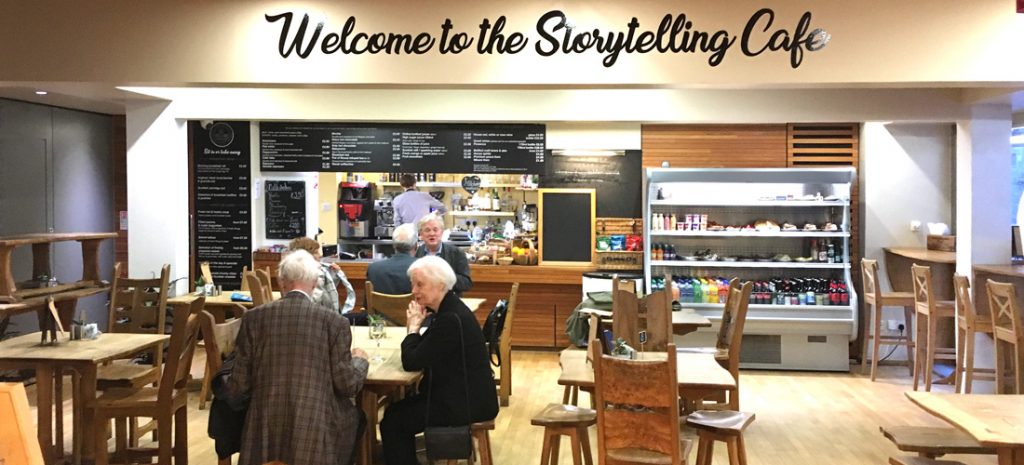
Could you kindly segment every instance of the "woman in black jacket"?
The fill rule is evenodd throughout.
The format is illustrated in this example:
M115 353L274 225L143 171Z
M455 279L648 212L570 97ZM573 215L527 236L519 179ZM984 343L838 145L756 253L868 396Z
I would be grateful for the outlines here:
M418 259L408 270L414 298L407 310L407 326L408 334L402 343L402 361L404 369L410 371L423 370L426 375L420 384L421 392L389 406L381 423L381 432L386 465L417 465L414 436L425 429L429 407L429 421L431 426L453 426L494 419L499 411L495 385L482 332L474 315L452 290L456 280L453 270L443 259L432 255ZM467 385L469 410L467 413Z

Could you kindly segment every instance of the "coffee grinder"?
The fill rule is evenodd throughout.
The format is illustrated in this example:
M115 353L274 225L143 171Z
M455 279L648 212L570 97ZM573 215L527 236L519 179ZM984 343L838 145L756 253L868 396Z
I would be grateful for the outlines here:
M363 182L343 182L339 184L338 197L338 231L339 239L361 239L371 237L374 233L375 212L374 207L374 197L375 187L373 183Z
M393 198L389 196L385 196L384 198L376 199L374 203L374 208L376 219L376 225L374 229L374 235L378 238L386 239L391 237L394 231L395 226L394 221L394 209L392 204Z

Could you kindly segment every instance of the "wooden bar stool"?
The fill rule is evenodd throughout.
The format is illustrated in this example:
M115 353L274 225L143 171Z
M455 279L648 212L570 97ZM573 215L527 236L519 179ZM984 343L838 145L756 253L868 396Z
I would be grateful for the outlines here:
M571 405L551 403L531 419L531 425L544 426L544 440L542 450L541 465L557 464L561 438L562 434L570 438L574 465L581 465L581 452L583 461L587 465L593 464L589 439L588 428L596 423L596 410L581 408Z
M468 463L472 464L476 462L476 455L479 455L481 465L493 465L493 459L489 439L489 431L494 430L495 426L493 419L492 421L478 422L471 424L471 434L475 442L476 448L474 452L474 457L469 458ZM453 465L457 463L457 460L447 460L447 465Z
M968 277L958 274L954 274L954 289L957 309L957 326L959 345L957 352L956 379L956 392L961 392L961 385L965 394L971 394L974 378L991 381L995 380L995 369L983 368L975 368L974 364L975 352L975 339L977 333L993 334L992 321L990 317L977 314L970 292L970 285Z
M1024 358L1024 340L1024 331L1021 326L1021 317L1016 300L1014 284L1002 283L989 280L986 285L988 292L993 325L993 336L995 347L995 360L996 394L1020 394L1024 385L1022 366ZM1012 376L1005 373L1009 368L1013 371Z
M728 446L729 465L747 465L743 433L746 428L756 417L753 413L740 412L727 410L715 411L702 410L690 414L685 423L697 429L699 439L696 465L712 465L714 441L723 441Z
M907 350L908 369L913 376L914 368L914 349L912 316L914 311L914 294L910 292L882 292L878 280L878 260L862 259L861 264L864 304L872 307L873 331L866 329L862 355L862 372L867 369L868 350L869 346L868 341L873 339L870 369L871 381L875 381L876 377L880 345L906 346ZM906 333L899 336L881 335L882 308L887 306L903 307Z
M954 318L956 315L954 301L938 301L934 296L931 284L931 271L930 267L913 264L911 268L914 288L915 312L917 331L916 351L917 355L914 366L913 389L917 391L919 384L919 378L922 371L924 372L925 391L930 392L932 381L932 373L935 359L956 361L956 348L936 348L937 326L938 318Z

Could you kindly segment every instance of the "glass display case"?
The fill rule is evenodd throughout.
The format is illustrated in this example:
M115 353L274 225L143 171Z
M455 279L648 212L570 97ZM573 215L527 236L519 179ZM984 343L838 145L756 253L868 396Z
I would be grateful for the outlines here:
M681 339L682 346L713 346L729 280L734 277L753 282L741 355L741 365L750 368L828 370L849 370L849 342L857 333L857 296L851 283L850 242L850 189L856 173L853 168L762 169L694 169L648 168L645 173L644 205L645 277L648 289L662 289L670 279L679 290L681 304L708 317L715 323L712 327Z

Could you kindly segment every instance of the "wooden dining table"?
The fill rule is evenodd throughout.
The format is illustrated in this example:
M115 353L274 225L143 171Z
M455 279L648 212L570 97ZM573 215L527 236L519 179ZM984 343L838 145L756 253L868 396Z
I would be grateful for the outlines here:
M905 392L908 399L930 413L944 420L970 435L982 445L996 449L999 465L1024 465L1024 395L947 394L924 392Z
M379 401L384 397L403 393L406 387L411 386L419 380L423 373L406 371L402 368L401 357L401 343L408 333L405 327L386 327L384 338L380 340L380 349L376 348L378 343L369 337L369 327L352 327L352 348L362 348L372 357L359 401L367 422L364 434L359 443L358 464L363 465L373 464L373 452L376 441L376 428L378 423ZM379 362L371 361L377 353L384 359Z
M673 334L682 336L693 332L700 328L709 327L712 325L711 321L706 317L698 313L694 309L685 307L680 310L671 312L671 317L673 329ZM608 310L589 308L583 308L579 310L581 313L594 314L602 318L612 318L612 312Z
M714 393L722 391L732 391L734 396L737 385L732 375L716 361L713 354L677 351L677 373L679 394L687 401L686 411L690 411L696 403ZM587 359L587 351L583 350L566 349L561 352L559 362L562 369L557 384L565 386L575 386L583 390L590 391L595 387L593 367ZM647 352L638 355L642 358L663 360L668 356L663 352Z
M54 387L61 387L64 369L74 370L80 378L77 395L73 406L73 439L72 454L75 464L80 463L82 458L92 456L94 431L90 426L92 422L91 408L97 397L97 369L100 364L127 357L145 350L156 350L169 339L169 335L118 333L104 333L94 340L68 340L66 336L60 336L58 344L40 345L41 333L37 332L16 337L0 342L0 369L32 369L36 370L37 394L38 436L46 463L51 464L64 456L63 420L62 407L63 399L54 397Z

